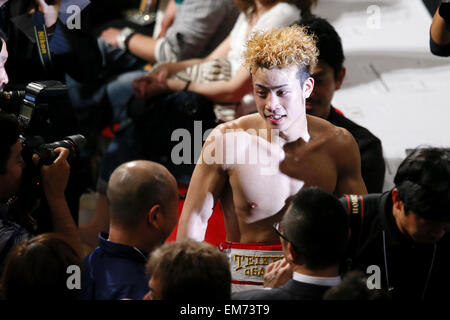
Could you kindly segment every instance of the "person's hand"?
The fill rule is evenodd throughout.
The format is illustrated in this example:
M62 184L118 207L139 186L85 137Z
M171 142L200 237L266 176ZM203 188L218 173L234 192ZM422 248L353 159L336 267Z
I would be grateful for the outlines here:
M169 89L167 83L167 70L163 70L160 72L153 72L141 77L137 78L133 81L133 85L134 93L137 98L146 99L150 97L158 95L158 94L166 91Z
M284 258L268 265L265 272L264 279L264 287L271 288L275 288L284 285L287 281L291 279L293 274L293 269L291 264Z
M295 179L302 180L302 176L299 175L299 171L298 169L302 161L303 147L306 143L301 137L295 141L285 144L283 148L284 154L284 158L281 162L279 167L281 172Z
M100 38L104 40L109 44L112 46L118 46L117 37L119 34L121 30L116 28L110 27L102 32L100 36Z
M45 0L35 0L35 1L38 6L39 11L43 13L45 21L46 27L49 28L53 26L56 22L58 17L58 13L60 6L60 4L61 0L56 0L55 4L53 5L48 5Z
M69 154L69 150L65 148L59 147L53 151L59 154L56 160L50 165L43 165L41 168L42 186L47 199L62 197L64 196L64 192L67 186L69 178L70 172L70 167L67 161ZM32 156L35 163L38 159L39 160L36 154Z

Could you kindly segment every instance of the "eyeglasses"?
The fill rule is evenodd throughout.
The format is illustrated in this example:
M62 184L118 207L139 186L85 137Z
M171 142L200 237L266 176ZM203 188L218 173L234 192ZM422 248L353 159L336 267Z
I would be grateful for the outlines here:
M277 222L273 224L273 227L278 236L280 237L284 240L290 243L294 248L296 252L300 252L297 248L295 244L284 235L280 229L280 222Z
M291 242L282 232L280 229L280 222L277 222L273 224L273 227L278 236L284 239L285 241L290 242Z

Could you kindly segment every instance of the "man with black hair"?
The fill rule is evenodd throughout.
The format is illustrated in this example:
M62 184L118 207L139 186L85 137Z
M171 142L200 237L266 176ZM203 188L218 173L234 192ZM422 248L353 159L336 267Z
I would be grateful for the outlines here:
M340 283L339 270L339 264L346 252L347 248L349 227L347 214L335 196L316 187L303 188L293 198L281 222L274 226L275 232L279 235L283 250L284 256L291 266L293 271L292 279L279 288L244 291L233 294L233 300L285 300L289 299L304 300L320 300L329 288Z
M12 247L22 240L31 238L33 234L33 220L30 216L30 212L25 212L23 202L27 201L21 192L21 186L24 182L22 175L25 165L22 156L22 147L19 137L19 130L17 120L12 116L0 111L0 274L2 270L5 258ZM42 187L51 212L53 231L64 234L80 256L82 255L81 242L76 225L73 219L66 201L64 191L67 185L70 172L70 167L67 161L69 150L62 148L57 148L53 151L60 153L51 166L43 165L40 170Z
M430 49L433 54L439 56L450 56L450 0L442 0L433 18L430 30Z
M369 266L376 266L380 272L375 271L374 277L381 277L379 282L383 288L388 290L393 299L409 299L413 300L424 299L449 299L450 275L450 232L450 153L449 149L431 148L417 148L400 164L394 180L395 188L382 194L373 194L357 197L350 196L340 199L351 213L352 231L350 256L353 260L352 268L367 272Z
M336 90L340 89L344 80L346 73L346 69L343 65L345 59L340 37L331 24L324 19L312 15L303 17L299 24L305 26L316 36L317 44L319 51L318 63L312 70L311 74L315 81L312 93L306 101L306 111L307 113L327 120L336 126L345 128L352 134L358 145L361 156L361 173L369 193L381 192L383 187L385 172L385 163L383 157L381 141L368 130L362 127L346 117L338 110L332 106L332 99Z

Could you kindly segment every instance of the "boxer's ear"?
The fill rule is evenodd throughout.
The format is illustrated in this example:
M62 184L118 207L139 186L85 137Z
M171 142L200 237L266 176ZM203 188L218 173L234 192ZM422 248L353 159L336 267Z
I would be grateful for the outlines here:
M314 80L312 77L308 77L303 84L303 95L305 99L310 97L311 94L313 90L314 86Z

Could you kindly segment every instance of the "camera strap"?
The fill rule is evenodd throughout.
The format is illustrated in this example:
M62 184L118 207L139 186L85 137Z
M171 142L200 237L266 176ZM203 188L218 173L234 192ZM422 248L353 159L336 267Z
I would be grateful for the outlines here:
M44 16L37 8L32 16L32 20L34 28L35 37L38 50L41 62L43 66L46 71L50 70L52 66L52 62L47 30Z

